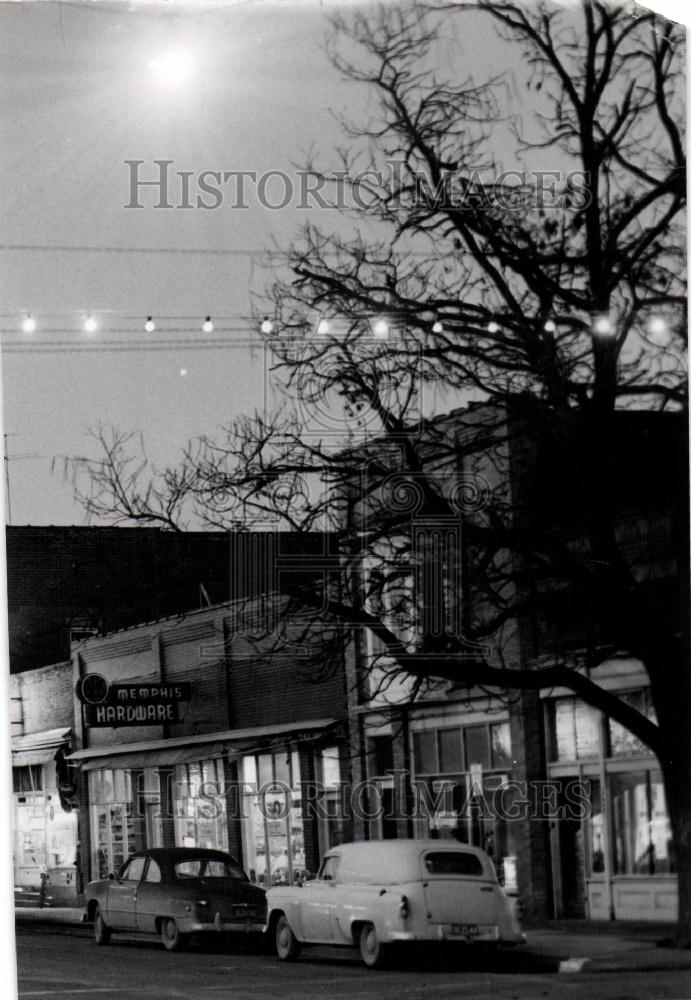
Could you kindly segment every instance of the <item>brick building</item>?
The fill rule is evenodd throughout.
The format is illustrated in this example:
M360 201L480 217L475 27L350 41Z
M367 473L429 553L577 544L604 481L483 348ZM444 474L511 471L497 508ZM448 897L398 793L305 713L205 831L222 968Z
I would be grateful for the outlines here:
M85 698L75 697L75 749L67 763L79 772L82 880L103 877L118 867L131 851L144 846L194 845L230 850L260 884L292 880L300 869L316 870L320 853L335 839L349 835L341 819L303 815L299 799L305 782L319 781L334 791L347 774L346 697L343 665L335 662L315 680L306 650L290 641L290 624L278 612L279 630L251 632L244 617L248 604L224 604L85 640L72 648L73 684L82 686ZM151 722L143 708L156 700L174 716ZM127 719L106 718L102 705L132 707ZM93 684L102 685L94 696L88 693ZM110 688L103 702L103 678Z
M376 791L370 817L355 823L358 837L450 836L488 848L506 885L522 891L528 918L567 917L674 920L676 915L676 878L659 764L650 751L611 721L564 690L507 693L435 683L414 693L414 682L403 679L380 685L382 648L365 628L356 635L354 655L347 662L355 781L369 779ZM472 406L439 420L417 443L425 468L448 498L471 486L477 498L484 489L526 527L544 524L577 546L584 532L576 497L570 510L554 492L566 479L563 460L520 399L506 409L488 405ZM688 512L687 427L681 414L624 412L617 414L617 444L610 459L617 489L615 525L624 556L671 630L682 630L685 612L685 560ZM534 582L507 565L502 598L520 608L493 637L496 665L525 669L565 662L653 716L644 665L622 652L589 669L593 651L609 642L609 623L587 594L558 580ZM507 821L492 806L514 782L586 783L590 809L584 817L570 819L559 790L558 819ZM481 501L475 509L459 509L460 534L455 537L464 576L443 616L461 612L463 622L478 605L492 611L483 582L473 577L473 556L464 527L483 514ZM453 537L449 525L416 517L414 473L407 492L400 488L399 497L413 497L409 521L410 536L422 537L425 531L446 533L443 546ZM394 452L388 456L384 446L376 449L376 476L406 485ZM391 571L363 558L363 590L372 601L367 574ZM449 602L446 578L454 559L448 560L435 592ZM378 600L393 621L395 607L386 611L386 588L379 585ZM413 603L430 604L419 591ZM375 490L366 491L371 510ZM403 628L399 638L415 641ZM356 528L365 514L355 511Z

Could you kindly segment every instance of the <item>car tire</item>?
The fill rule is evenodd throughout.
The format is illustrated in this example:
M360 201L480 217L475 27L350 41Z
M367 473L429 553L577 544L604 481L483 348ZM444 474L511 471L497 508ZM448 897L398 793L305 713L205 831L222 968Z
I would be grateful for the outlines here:
M387 946L381 943L373 924L367 923L361 929L359 935L359 947L361 957L364 963L368 968L377 969L384 968L387 964L389 957L389 950Z
M99 945L104 945L108 944L111 938L111 930L106 924L104 920L99 906L96 906L94 913L94 936L95 942Z
M175 920L172 918L164 918L161 923L160 930L163 943L166 949L173 952L183 950L186 946L189 940L190 935L180 932Z
M295 936L291 928L285 915L281 914L276 922L275 931L275 943L276 953L279 959L283 961L293 961L297 960L300 954L300 943Z

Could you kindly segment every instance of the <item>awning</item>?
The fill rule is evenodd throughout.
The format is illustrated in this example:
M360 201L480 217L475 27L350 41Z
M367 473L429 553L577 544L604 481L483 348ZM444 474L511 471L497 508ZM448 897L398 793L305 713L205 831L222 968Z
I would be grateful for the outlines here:
M66 758L69 764L79 766L85 771L101 768L136 768L156 766L171 766L182 763L207 760L228 755L234 758L253 751L286 742L299 742L312 738L339 724L337 719L321 719L297 723L232 730L199 736L161 739L162 740L88 748L76 751Z
M70 728L58 728L11 738L12 766L26 766L46 763L54 760L57 750L69 742L71 732Z

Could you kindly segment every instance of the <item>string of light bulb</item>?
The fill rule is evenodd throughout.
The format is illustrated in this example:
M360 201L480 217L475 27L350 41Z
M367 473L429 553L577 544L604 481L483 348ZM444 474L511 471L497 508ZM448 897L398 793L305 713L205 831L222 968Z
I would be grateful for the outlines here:
M668 321L660 315L654 315L648 318L646 329L651 341L659 346L664 346L669 342L671 334ZM608 313L595 313L591 319L591 332L598 337L616 336L616 328ZM374 317L367 320L372 334L377 339L386 339L395 323L384 317ZM92 336L101 330L102 324L94 313L78 313L83 332ZM20 325L22 334L31 336L40 329L39 321L33 313L26 311L21 318ZM258 328L262 335L268 336L276 332L276 323L272 317L265 315L260 322ZM333 318L321 317L314 328L318 335L328 335L332 332ZM208 335L216 331L217 323L211 314L206 314L200 324L200 331ZM147 314L142 326L145 333L154 334L159 327L154 314ZM491 335L499 334L502 324L494 317L486 323L486 330ZM551 335L557 332L558 327L554 319L548 317L542 324L543 331ZM438 317L431 323L431 331L436 335L440 335L446 331L442 318ZM159 320L164 323L190 321L191 326L195 317L161 316ZM242 329L251 330L250 321L245 316L218 316L219 321L237 320L247 324ZM106 311L98 313L104 317L129 318L133 320L133 333L137 317L122 317L118 313ZM55 332L67 332L62 330L56 331L54 324L45 324ZM166 332L175 332L167 328Z

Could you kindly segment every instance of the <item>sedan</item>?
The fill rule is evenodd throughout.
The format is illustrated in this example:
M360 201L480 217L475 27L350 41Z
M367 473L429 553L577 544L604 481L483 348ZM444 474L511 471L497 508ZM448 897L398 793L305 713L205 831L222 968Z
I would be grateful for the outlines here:
M192 934L199 932L260 932L264 929L266 914L266 897L263 889L251 883L239 863L226 852L194 848L146 849L131 856L115 876L89 883L85 890L86 904L85 921L93 923L95 940L100 945L106 945L114 931L158 934L169 951L180 951L188 942Z

